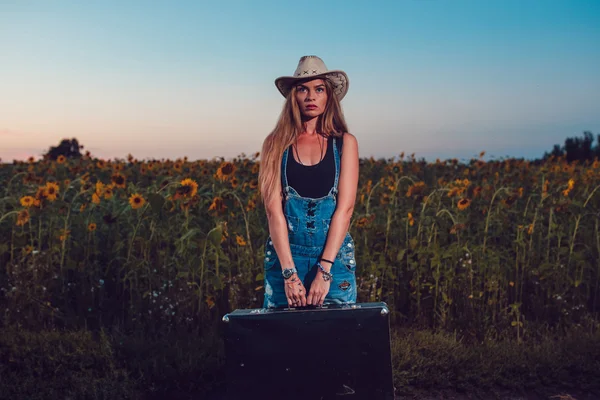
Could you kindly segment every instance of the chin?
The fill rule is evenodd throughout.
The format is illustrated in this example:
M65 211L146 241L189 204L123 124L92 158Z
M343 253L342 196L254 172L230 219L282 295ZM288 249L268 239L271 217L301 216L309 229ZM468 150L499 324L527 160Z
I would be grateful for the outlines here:
M312 117L315 117L321 115L323 112L320 110L316 109L314 110L306 110L304 111L304 115Z

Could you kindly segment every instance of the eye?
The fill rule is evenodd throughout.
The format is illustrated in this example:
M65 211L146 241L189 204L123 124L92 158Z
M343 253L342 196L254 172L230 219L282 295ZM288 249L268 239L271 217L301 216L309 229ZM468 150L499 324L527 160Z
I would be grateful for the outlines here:
M298 86L297 89L298 92L303 92L307 89L303 86Z
M321 87L316 89L318 93L319 92L320 93L324 91L324 88Z

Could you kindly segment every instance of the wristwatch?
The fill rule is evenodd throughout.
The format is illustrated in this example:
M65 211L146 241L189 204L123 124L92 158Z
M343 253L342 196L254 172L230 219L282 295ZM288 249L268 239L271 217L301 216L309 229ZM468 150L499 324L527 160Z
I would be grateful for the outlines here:
M319 263L321 262L317 262L317 264L322 273L323 277L323 278L325 281L329 281L333 279L333 274L332 274L324 269L324 267Z
M288 268L283 270L282 273L283 277L287 280L288 279L295 273L297 273L297 269L295 267L293 268Z

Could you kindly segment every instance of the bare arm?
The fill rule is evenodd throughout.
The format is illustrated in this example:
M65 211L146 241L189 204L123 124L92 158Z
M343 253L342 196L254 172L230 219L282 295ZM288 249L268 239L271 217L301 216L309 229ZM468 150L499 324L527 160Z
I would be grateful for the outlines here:
M343 148L341 163L341 170L338 185L338 193L336 209L332 217L324 250L322 257L329 260L334 260L341 247L343 241L349 228L354 209L358 183L359 170L358 143L355 136L349 133L344 133ZM329 271L331 264L327 263L322 263L323 267Z
M280 261L282 270L288 268L294 267L294 264L289 243L287 222L282 208L281 183L282 182L278 181L275 188L277 195L274 195L269 203L264 205L268 222L268 227L272 242L278 257Z

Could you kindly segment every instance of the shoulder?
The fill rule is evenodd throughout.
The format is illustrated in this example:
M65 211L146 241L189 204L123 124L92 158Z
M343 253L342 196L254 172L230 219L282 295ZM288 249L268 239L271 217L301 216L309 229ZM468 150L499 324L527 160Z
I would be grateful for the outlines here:
M351 147L356 147L358 146L358 142L356 137L352 134L348 132L345 132L340 138L344 148Z

